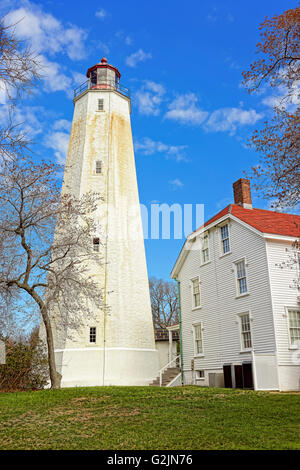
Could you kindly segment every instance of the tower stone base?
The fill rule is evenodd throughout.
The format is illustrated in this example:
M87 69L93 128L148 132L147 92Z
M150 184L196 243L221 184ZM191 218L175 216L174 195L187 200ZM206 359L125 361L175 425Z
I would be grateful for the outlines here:
M57 370L63 375L61 386L66 387L117 385L137 386L148 385L157 377L157 372L159 368L157 350L151 349L107 348L104 352L104 348L91 347L87 348L56 350Z

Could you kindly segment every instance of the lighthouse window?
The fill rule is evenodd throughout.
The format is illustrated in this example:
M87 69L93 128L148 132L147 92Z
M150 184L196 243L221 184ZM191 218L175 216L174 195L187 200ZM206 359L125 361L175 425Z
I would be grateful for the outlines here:
M102 170L102 162L98 160L98 161L95 162L95 173L97 174L101 174Z
M100 243L100 239L98 238L93 238L93 251L95 252L99 252Z
M89 335L90 343L96 343L96 327L90 327L90 333Z
M91 72L91 77L90 75L91 81L91 83L92 87L96 85L97 83L97 73L95 70Z
M98 99L98 111L103 111L104 107L104 100L102 99Z

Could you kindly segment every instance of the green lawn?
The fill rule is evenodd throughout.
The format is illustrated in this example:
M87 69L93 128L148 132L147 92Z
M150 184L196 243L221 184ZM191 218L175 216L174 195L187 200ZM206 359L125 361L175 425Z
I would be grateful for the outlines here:
M0 449L152 449L156 450L195 449L300 449L300 394L274 393L192 387L167 388L137 387L94 387L65 389L56 391L47 390L36 392L10 393L0 393Z

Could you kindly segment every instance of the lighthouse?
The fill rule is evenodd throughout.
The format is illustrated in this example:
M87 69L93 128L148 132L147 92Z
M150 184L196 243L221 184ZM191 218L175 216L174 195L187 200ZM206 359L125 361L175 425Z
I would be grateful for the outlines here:
M78 198L90 191L99 193L101 197L98 208L94 215L98 231L91 241L95 254L99 253L103 261L100 265L91 261L90 270L103 294L104 302L107 308L94 311L93 318L85 318L85 311L82 312L82 325L73 337L65 337L63 343L56 338L55 347L57 368L62 376L61 387L109 385L148 385L158 374L158 358L155 346L146 261L130 120L131 106L129 90L120 84L120 72L103 57L101 62L89 68L87 72L87 81L74 92L74 112L63 184L62 193L69 191ZM59 324L59 315L55 321Z

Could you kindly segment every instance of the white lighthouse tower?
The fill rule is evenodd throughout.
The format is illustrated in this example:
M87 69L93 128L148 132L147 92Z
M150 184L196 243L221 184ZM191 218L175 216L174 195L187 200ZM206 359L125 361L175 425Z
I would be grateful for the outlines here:
M83 325L76 333L75 338L66 338L63 344L56 340L56 353L57 369L62 375L61 387L103 385L148 385L158 374L158 359L155 347L144 245L130 121L131 104L128 90L120 85L120 72L103 57L101 62L88 69L87 75L88 81L76 90L74 96L74 113L63 186L63 192L70 189L78 197L89 191L99 192L103 199L95 216L95 221L100 230L92 241L95 251L104 258L101 266L91 263L91 269L99 284L99 288L103 290L104 300L108 308L107 313L100 309L96 311L93 320L86 320L82 311Z

